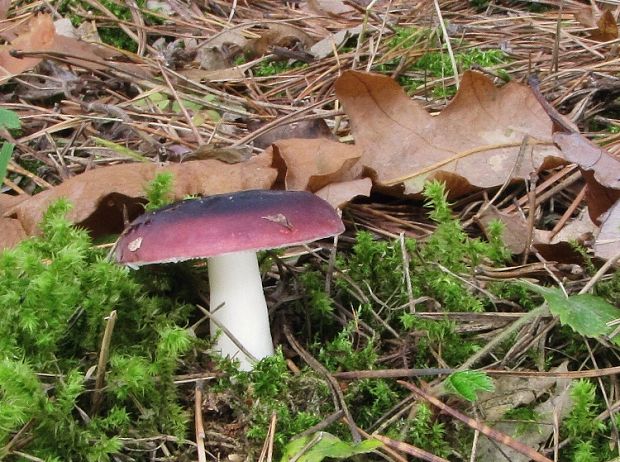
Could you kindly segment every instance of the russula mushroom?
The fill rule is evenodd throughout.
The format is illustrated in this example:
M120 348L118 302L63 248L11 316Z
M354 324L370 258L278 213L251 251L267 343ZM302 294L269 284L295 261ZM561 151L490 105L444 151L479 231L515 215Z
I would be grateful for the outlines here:
M208 258L211 317L211 335L216 334L219 325L225 328L252 357L258 360L274 353L266 304L256 254L260 250L273 249L310 242L339 234L344 230L344 225L336 212L328 203L311 193L303 191L250 190L235 193L216 195L179 202L139 217L127 227L117 242L113 252L118 262L134 267L150 264L177 262L191 259ZM223 355L239 359L241 368L248 371L252 368L252 359L243 353L223 331L214 345Z

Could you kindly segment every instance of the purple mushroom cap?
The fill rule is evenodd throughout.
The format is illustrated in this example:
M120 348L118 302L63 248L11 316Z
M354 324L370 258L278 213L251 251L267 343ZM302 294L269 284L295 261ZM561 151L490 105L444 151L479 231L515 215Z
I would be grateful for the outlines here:
M338 234L344 231L344 225L336 212L328 203L311 193L303 191L251 190L211 196L179 202L139 217L126 228L115 246L114 253L118 262L134 266L149 264L184 261L189 259L204 258L240 251L274 249L296 244L306 243Z

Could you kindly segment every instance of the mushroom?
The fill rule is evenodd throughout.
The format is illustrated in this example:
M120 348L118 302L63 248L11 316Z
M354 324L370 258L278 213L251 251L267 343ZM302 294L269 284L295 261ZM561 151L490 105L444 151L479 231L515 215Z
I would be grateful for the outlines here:
M139 217L128 226L118 240L113 251L117 261L132 267L150 264L178 262L191 259L208 258L211 318L211 336L215 335L221 326L223 331L216 341L215 347L222 355L239 359L241 370L252 370L253 361L274 354L268 315L256 253L260 250L283 248L290 245L307 243L339 234L344 230L344 225L336 212L328 203L311 193L302 191L248 190L234 193L216 195L178 202ZM229 336L227 332L244 348L239 348Z

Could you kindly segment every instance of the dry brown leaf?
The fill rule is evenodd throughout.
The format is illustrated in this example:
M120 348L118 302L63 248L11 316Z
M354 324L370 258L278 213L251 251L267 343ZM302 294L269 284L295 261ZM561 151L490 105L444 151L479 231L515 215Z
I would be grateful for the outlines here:
M566 262L575 261L577 256L571 246L570 242L578 242L584 245L589 246L598 230L598 226L591 221L586 207L577 218L570 220L560 231L555 234L551 230L533 229L532 244L546 259L555 261ZM527 245L528 227L527 219L520 214L516 213L508 214L498 210L494 207L490 207L481 214L479 221L482 230L486 233L490 222L495 219L500 221L504 224L505 230L502 236L502 240L510 251L514 254L522 254L525 250Z
M331 183L314 193L326 201L335 208L341 208L355 197L360 196L370 197L372 182L370 178L363 178L361 179Z
M6 211L20 203L29 198L31 196L25 195L11 195L2 193L0 196L0 216L2 216Z
M521 214L510 214L500 211L496 207L491 205L484 210L478 217L479 223L484 233L488 235L487 231L491 222L495 220L501 221L504 225L504 231L502 235L502 240L505 246L514 254L521 254L525 251L527 244L527 235L528 225L526 220Z
M620 199L612 206L603 219L598 236L597 237L594 244L594 254L598 257L607 260L616 257L620 254Z
M261 56L268 53L273 46L277 46L291 48L300 42L304 50L309 49L316 41L302 29L298 27L282 23L276 24L269 24L265 30L258 31L260 38L253 40L250 45L253 53L257 56Z
M254 146L264 149L279 140L295 138L311 139L314 138L322 138L336 140L336 138L331 131L323 119L307 119L276 127L257 137L254 141ZM250 121L247 128L252 131L260 128L261 124Z
M0 0L0 19L4 19L8 16L7 15L10 8L11 2L10 0Z
M334 51L341 47L344 43L352 37L357 36L363 31L363 25L358 25L348 29L341 30L326 37L314 44L309 51L316 59L323 59L334 54Z
M474 188L491 188L502 184L507 180L527 177L530 172L562 163L561 154L553 144L551 121L529 88L513 81L497 89L490 80L480 73L468 71L463 76L460 89L454 99L440 115L432 118L420 104L410 100L396 82L386 76L347 70L336 82L336 92L350 118L356 143L363 152L361 163L373 171L378 185L391 186L403 184L406 195L421 192L425 180L440 176L445 181L452 196L464 194ZM520 146L526 135L532 142L521 159L518 154Z
M316 14L338 15L350 12L355 11L354 8L347 5L341 0L306 0L306 8Z
M175 200L179 200L189 195L208 195L248 189L269 189L277 176L276 170L270 167L272 160L268 154L262 154L242 163L231 165L213 159L192 161L181 164L171 164L164 166L146 163L126 164L98 168L84 173L68 180L56 187L36 195L22 202L5 213L4 218L17 218L28 235L37 234L37 225L45 211L52 202L62 197L67 198L74 206L68 216L68 220L86 227L95 235L99 235L122 231L125 211L130 218L142 212L140 203L144 201L144 187L157 173L168 171L174 175L173 194Z
M601 214L609 209L620 197L620 159L607 151L592 143L578 133L558 133L553 134L554 141L560 148L566 160L580 166L584 177L588 186L586 192L586 199L591 218L596 222Z
M39 63L42 58L36 57L15 58L10 55L10 51L35 52L53 52L68 55L71 62L76 65L90 69L99 69L105 67L102 58L113 56L111 52L95 45L72 38L57 34L51 16L47 14L39 14L30 19L28 29L20 33L12 40L10 45L0 46L0 76L18 74L31 69Z
M601 42L607 42L618 38L618 26L615 18L612 12L608 9L601 11L594 3L590 6L579 10L575 13L575 18L583 25L594 30L590 32L590 39Z
M55 35L55 31L53 22L50 15L41 14L33 17L30 21L29 30L20 34L8 45L0 47L0 75L18 74L31 69L39 63L42 58L30 58L32 57L18 59L10 56L10 51L14 50L27 51L47 51L52 48Z
M278 166L280 173L285 172L284 181L286 190L307 190L313 192L322 188L331 183L359 178L362 169L357 164L360 157L360 153L357 147L324 139L289 139L278 141L264 151L269 154L273 153L274 165Z
M511 436L530 447L537 447L549 439L553 433L555 418L563 419L573 406L570 397L570 379L556 378L526 378L500 377L495 382L496 390L494 394L505 400L506 406L501 406L497 409L488 406L489 402L481 402L481 413L487 421L499 421L493 428ZM512 462L529 462L530 458L507 446L499 447L496 441L492 441L486 437L480 438L477 454L477 460L486 461L508 460ZM522 422L508 421L502 421L506 411L519 407L521 405L531 405L536 414L537 423L533 423L523 430L519 432ZM562 372L567 371L567 362L552 370Z
M0 218L0 252L4 249L13 247L27 237L25 232L19 220L8 218Z

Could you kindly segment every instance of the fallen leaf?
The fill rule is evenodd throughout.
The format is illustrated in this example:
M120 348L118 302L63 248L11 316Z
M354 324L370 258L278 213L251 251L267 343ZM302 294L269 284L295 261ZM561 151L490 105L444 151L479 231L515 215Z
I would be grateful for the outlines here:
M305 190L313 192L337 181L346 181L358 178L361 174L361 167L357 164L360 157L360 153L357 147L323 139L290 139L278 141L264 151L269 154L273 153L274 164L280 172L279 180L282 181L282 172L284 172L284 185L286 190Z
M335 208L341 208L355 197L361 196L368 197L370 196L372 185L372 180L369 178L363 178L361 179L331 183L314 193L326 201Z
M312 138L322 138L336 140L336 138L331 131L323 119L307 119L276 127L257 137L254 141L254 146L264 149L279 140L295 138L311 139ZM248 129L253 131L261 127L260 123L250 121L248 124Z
M341 30L326 37L314 44L309 51L316 59L322 59L334 54L334 51L341 47L344 43L352 37L359 35L363 29L362 24L348 29Z
M502 241L507 248L514 254L521 254L525 251L527 244L527 235L528 225L526 220L521 214L510 214L500 211L496 207L491 205L484 210L478 217L479 223L484 233L488 236L488 229L492 221L499 220L504 224L504 231L502 235Z
M21 59L15 58L10 55L10 51L14 50L27 51L47 51L52 48L55 35L55 28L50 15L41 14L31 18L29 30L20 34L8 45L0 46L0 75L19 74L34 67L40 62L41 58L26 57Z
M191 195L209 195L248 189L268 189L274 183L277 173L271 166L272 160L268 154L262 154L242 163L231 165L212 159L160 166L153 163L143 163L123 164L98 168L74 177L55 187L31 197L5 212L4 217L18 219L28 236L38 233L37 226L43 214L51 203L61 197L67 198L74 206L66 217L71 221L87 228L96 236L120 232L123 228L125 211L129 219L133 218L143 211L144 193L145 185L154 178L157 173L168 171L173 174L173 200L179 200Z
M9 45L0 46L0 76L8 76L21 73L33 68L41 61L41 57L33 57L15 58L9 54L13 51L30 52L53 52L67 55L69 61L78 66L90 69L100 69L106 67L102 59L116 55L102 47L72 38L57 34L50 14L39 14L30 19L28 29L18 34Z
M315 13L322 14L335 15L339 15L353 11L355 9L347 5L341 0L307 0L305 3L307 4L307 8Z
M496 388L501 389L507 399L505 405L498 409L489 408L488 403L479 403L483 415L492 422L497 421L493 428L517 439L528 446L535 448L547 441L553 433L555 415L561 420L570 412L572 405L570 394L570 379L554 378L527 378L501 377L495 381ZM486 461L509 460L513 462L529 462L530 458L506 446L498 446L496 442L484 436L479 441L477 454L479 460ZM525 425L521 422L502 421L506 411L523 406L531 406L535 399L537 402L533 408L537 421ZM567 361L551 371L567 372ZM528 393L521 394L519 390L532 390Z
M27 237L25 232L19 220L8 218L0 218L0 252L4 249L13 247Z
M576 262L581 261L581 257L573 250L571 243L576 242L589 247L599 227L591 220L586 206L578 217L571 220L555 235L552 231L533 228L532 244L547 260L561 262ZM518 213L506 213L489 206L479 217L479 224L486 235L491 220L500 220L504 225L504 232L502 236L502 240L508 249L514 254L518 255L523 253L527 247L528 226L527 219Z
M618 200L609 210L603 219L598 236L596 238L594 245L594 252L597 257L607 260L616 257L620 254L620 200Z
M2 193L0 196L0 217L8 210L14 207L25 200L26 200L31 196L25 195L11 195Z
M496 88L490 80L481 73L466 71L462 77L461 86L454 99L441 114L432 118L420 104L410 100L396 82L386 76L347 70L336 82L336 93L350 118L356 144L363 151L361 163L372 171L378 185L392 187L403 184L405 194L415 194L421 191L426 180L439 177L446 182L452 196L458 196L476 188L488 188L500 185L506 181L527 177L530 172L557 165L563 162L560 151L553 145L551 121L529 88L516 82L511 82L501 88ZM532 142L523 156L519 156L520 146L527 135Z
M566 160L580 166L585 180L588 186L586 190L586 199L592 220L597 222L599 216L613 205L620 197L620 159L607 151L591 142L578 133L568 133L558 132L553 135L554 142L559 146Z
M0 19L5 19L7 16L11 4L11 0L0 0Z
M558 385L563 388L568 383L570 383L570 379L565 379L553 377L522 377L500 376L494 382L495 388L495 392L489 392L481 393L477 402L485 421L494 422L501 420L506 412L512 409L523 406L527 406L536 401L542 396L550 392ZM552 372L566 372L568 363L564 361L560 366L551 369Z
M590 38L595 41L604 42L610 41L618 38L618 26L615 18L613 14L609 9L601 10L594 4L579 10L575 14L576 20L586 27L594 29L590 33Z
M586 206L580 213L579 216L569 221L557 234L553 234L552 231L535 229L535 237L536 247L539 248L543 245L554 245L562 243L579 242L577 243L585 244L592 241L594 236L598 231L598 227L591 219Z
M315 40L301 28L287 24L280 23L269 24L266 29L257 31L261 38L253 40L250 45L253 54L257 56L261 56L270 52L271 47L278 46L288 48L292 48L301 43L301 48L305 50L310 48L314 44Z

